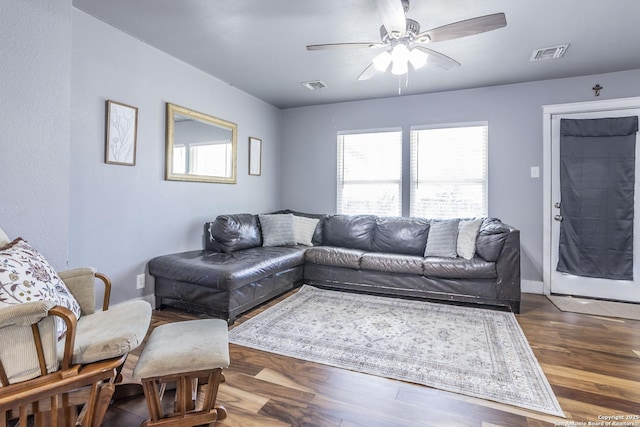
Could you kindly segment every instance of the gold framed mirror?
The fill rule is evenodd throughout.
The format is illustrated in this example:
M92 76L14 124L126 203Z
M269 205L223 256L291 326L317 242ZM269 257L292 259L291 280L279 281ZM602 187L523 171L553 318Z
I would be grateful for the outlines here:
M166 103L166 130L165 179L169 180L220 183L236 183L237 157L237 124L193 110L173 104Z

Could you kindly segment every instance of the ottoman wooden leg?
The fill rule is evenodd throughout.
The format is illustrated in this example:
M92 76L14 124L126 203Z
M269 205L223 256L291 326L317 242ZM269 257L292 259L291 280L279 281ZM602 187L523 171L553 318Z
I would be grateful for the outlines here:
M225 407L215 405L222 369L218 368L213 370L182 373L178 375L171 375L164 377L142 379L146 399L150 415L150 419L143 423L143 427L165 426L170 427L185 427L211 423L226 418L227 414ZM159 391L162 383L173 382L177 383L174 412L165 415ZM193 399L191 383L198 378L207 378L207 386L204 394L202 407L198 408Z
M227 417L226 408L216 405L219 383L223 380L222 369L229 366L228 337L227 323L219 319L203 319L162 325L156 328L149 337L134 369L134 378L141 379L150 416L142 425L148 427L164 426L169 427L189 427L212 423ZM163 408L161 388L168 383L176 383L175 399L171 414L169 409ZM198 381L207 382L206 391L200 396L196 393Z

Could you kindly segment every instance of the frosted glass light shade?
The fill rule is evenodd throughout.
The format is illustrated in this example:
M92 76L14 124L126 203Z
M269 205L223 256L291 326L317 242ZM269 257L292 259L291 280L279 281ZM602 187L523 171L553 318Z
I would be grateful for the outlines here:
M384 51L375 57L372 61L376 69L382 72L385 72L389 66L392 60L392 56L388 51Z
M408 73L408 62L406 61L398 61L394 60L393 65L391 70L392 74L399 75L403 75L407 73Z
M409 56L409 60L415 70L425 65L427 60L428 55L422 51L418 49L415 48L410 51Z
M408 73L408 62L410 55L409 51L406 45L402 43L398 43L400 44L395 45L392 51L391 55L393 60L393 64L391 72L396 75L402 75Z

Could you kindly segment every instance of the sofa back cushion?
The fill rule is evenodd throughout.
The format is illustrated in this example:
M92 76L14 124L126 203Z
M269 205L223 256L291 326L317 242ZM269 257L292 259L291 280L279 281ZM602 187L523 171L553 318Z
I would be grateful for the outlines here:
M377 217L376 226L372 246L372 250L378 252L402 254L422 256L425 250L429 228L429 220L420 218L385 217Z
M494 218L486 218L482 224L478 233L476 244L476 253L481 257L487 261L493 262L497 261L505 241L507 238L510 231L509 228L498 219Z
M373 243L377 217L372 215L357 215L353 216L345 215L332 215L325 220L324 227L324 245L333 246L371 251Z
M258 222L256 215L250 214L235 214L231 215L219 215L214 222L210 224L209 233L209 237L215 239L215 244L211 241L207 242L207 249L213 248L217 246L220 252L229 253L244 249L255 247L262 246L262 238Z

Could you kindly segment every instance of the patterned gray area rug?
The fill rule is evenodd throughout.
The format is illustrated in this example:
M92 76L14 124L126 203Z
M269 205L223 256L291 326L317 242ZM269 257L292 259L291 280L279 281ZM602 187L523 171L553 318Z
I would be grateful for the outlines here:
M300 359L423 385L564 417L562 410L520 327L512 313L342 292L322 290L306 285L297 293L232 329L229 333L229 341L236 344Z

